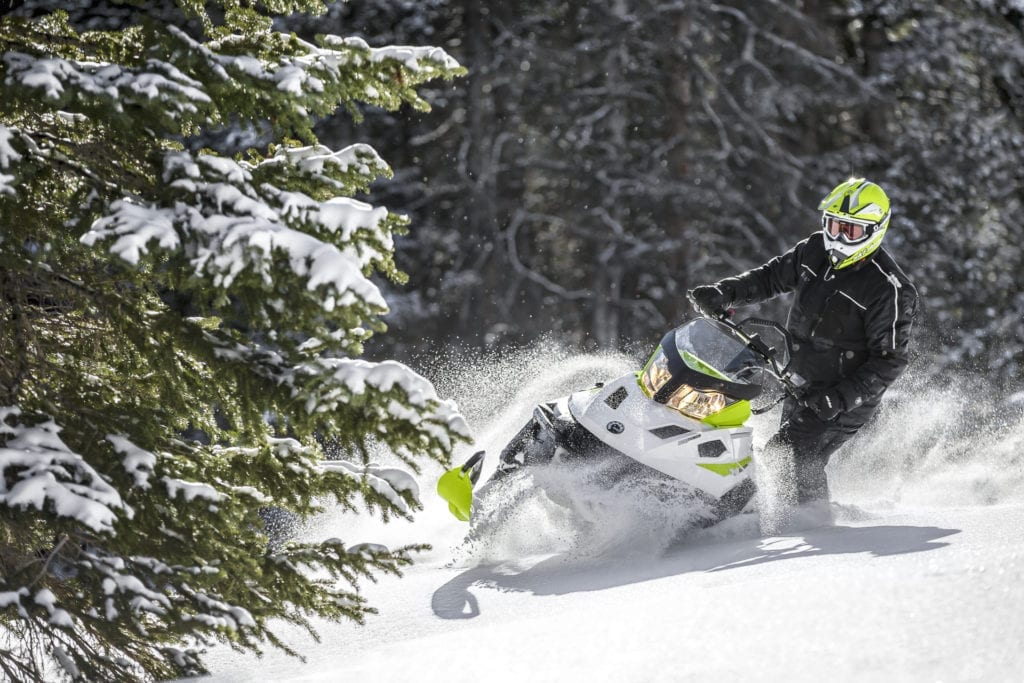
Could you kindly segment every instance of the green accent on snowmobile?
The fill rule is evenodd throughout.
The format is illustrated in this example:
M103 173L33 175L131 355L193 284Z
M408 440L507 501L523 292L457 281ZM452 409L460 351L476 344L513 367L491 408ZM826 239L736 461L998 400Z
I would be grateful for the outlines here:
M699 466L722 476L727 476L735 472L746 468L751 463L751 457L748 457L738 462L726 463L698 463Z
M456 518L462 521L469 521L472 502L472 493L473 485L469 473L465 472L461 466L456 466L443 474L437 482L437 492L443 499L449 503L449 510Z
M699 358L692 353L684 350L680 354L686 365L696 371L720 379L728 381L734 381L730 377L719 371L709 364Z
M703 419L702 422L717 428L739 427L743 425L750 416L751 412L750 402L745 400L740 400L730 405L718 412Z

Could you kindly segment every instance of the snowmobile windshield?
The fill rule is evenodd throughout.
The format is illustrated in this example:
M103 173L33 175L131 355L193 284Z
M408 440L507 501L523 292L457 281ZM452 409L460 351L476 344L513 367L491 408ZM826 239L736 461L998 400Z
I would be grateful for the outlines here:
M764 366L764 361L728 326L713 320L701 318L692 321L670 332L665 336L641 373L641 384L648 396L690 416L702 419L736 401L756 398L763 387L751 381Z

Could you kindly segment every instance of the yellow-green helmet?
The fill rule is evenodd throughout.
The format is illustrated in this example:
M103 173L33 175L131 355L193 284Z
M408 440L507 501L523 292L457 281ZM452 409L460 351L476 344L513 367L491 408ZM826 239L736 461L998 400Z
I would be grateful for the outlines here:
M890 200L880 186L862 178L851 178L834 188L818 206L822 212L822 230L826 250L834 270L842 269L867 258L879 248L891 218Z

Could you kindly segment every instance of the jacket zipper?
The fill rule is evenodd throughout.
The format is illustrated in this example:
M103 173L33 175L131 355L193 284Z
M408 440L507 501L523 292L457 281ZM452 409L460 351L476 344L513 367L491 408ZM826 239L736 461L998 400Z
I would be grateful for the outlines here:
M824 303L822 309L822 313L818 317L815 323L810 332L810 337L814 337L817 329L820 325L822 321L824 316L824 312L834 296L834 292L833 294L827 297Z
M812 328L809 336L813 338L823 318L825 313L828 309L829 304L836 294L838 290L834 289L826 298L820 310L821 310ZM832 265L830 262L822 276L822 284L829 282L835 278L833 271Z

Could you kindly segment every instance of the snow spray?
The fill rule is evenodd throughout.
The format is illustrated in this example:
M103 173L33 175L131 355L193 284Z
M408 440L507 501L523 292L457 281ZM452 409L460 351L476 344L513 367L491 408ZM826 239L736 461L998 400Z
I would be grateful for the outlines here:
M678 541L680 529L707 511L686 495L651 495L646 482L630 482L610 489L593 484L587 465L553 466L514 474L479 498L471 526L455 521L433 489L443 468L429 463L416 478L424 507L411 523L399 519L387 525L369 516L331 511L306 527L305 538L338 536L349 542L373 541L392 546L428 542L434 550L417 556L419 562L467 564L490 563L535 556L558 555L571 563L615 556L662 553ZM990 398L983 380L956 377L939 389L909 373L890 388L876 417L834 455L828 469L833 500L873 513L900 507L963 506L1019 502L1024 499L1024 413L1022 404ZM535 405L635 370L643 360L619 354L578 354L546 341L516 352L440 359L425 370L442 396L456 400L474 432L475 443L458 447L452 461L461 462L479 448L488 452L481 483L491 475L503 447L530 418ZM770 517L772 502L788 497L785 472L774 472L761 464L754 477L766 491L758 494L758 503ZM779 427L777 410L750 419L754 432L755 468L765 443ZM699 534L712 536L757 535L758 521L728 520ZM397 459L382 450L373 457L385 464L398 464Z
M681 484L661 477L631 478L609 486L601 471L607 465L599 460L592 463L576 461L517 472L479 491L470 530L454 539L453 560L458 564L495 563L522 558L559 555L562 561L579 564L602 558L661 554L698 521L710 514L708 507ZM441 395L455 398L475 431L476 442L455 455L456 463L477 449L485 449L489 455L480 482L486 481L497 464L500 451L530 418L536 405L635 371L645 359L618 354L578 354L547 341L531 348L509 355L484 357L442 369L435 383Z
M828 469L833 498L863 506L946 507L1019 503L1024 501L1024 404L994 394L987 380L971 375L945 376L941 388L919 378L911 371L890 388L876 417L834 455Z

